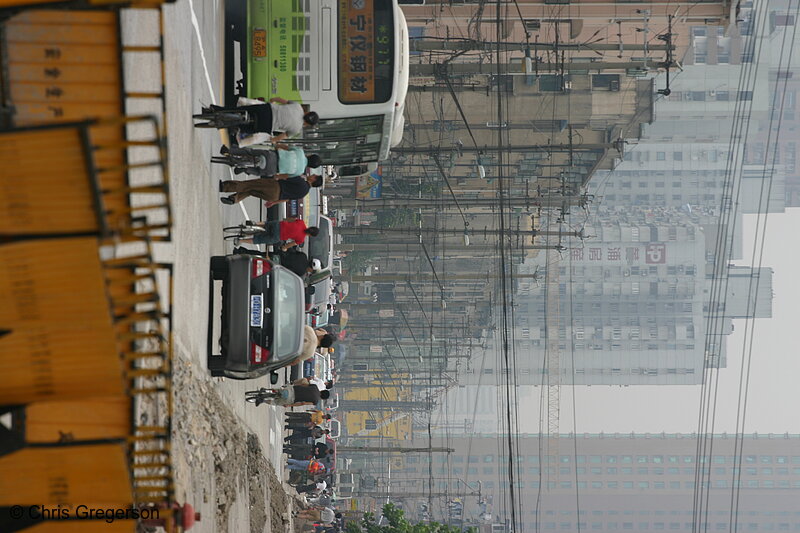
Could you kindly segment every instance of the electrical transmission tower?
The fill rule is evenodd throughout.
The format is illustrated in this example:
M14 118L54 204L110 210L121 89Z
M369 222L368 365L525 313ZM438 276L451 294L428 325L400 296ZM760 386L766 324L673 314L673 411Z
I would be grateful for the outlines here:
M536 235L543 236L553 236L558 238L558 243L554 246L549 246L546 254L545 288L545 316L546 332L545 347L547 386L548 431L547 435L548 479L557 483L558 479L559 444L560 432L560 390L562 375L560 366L561 360L561 313L560 268L562 245L562 238L567 237L585 238L582 230L578 231L562 232L561 227L561 216L549 221L547 231L536 231ZM567 287L567 292L573 288Z
M549 458L547 471L553 473L548 475L558 476L560 400L560 385L561 378L560 361L561 357L559 333L560 329L560 264L561 256L558 248L546 251L545 294L545 316L546 332L545 347L547 386L547 401L548 423L547 455ZM549 226L552 232L558 232L560 223L551 220Z

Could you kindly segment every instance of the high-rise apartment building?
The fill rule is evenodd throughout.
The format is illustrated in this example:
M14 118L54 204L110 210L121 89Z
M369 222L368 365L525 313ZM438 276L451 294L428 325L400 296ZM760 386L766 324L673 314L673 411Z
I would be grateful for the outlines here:
M696 434L578 434L574 443L571 435L561 435L558 455L540 454L538 435L522 435L516 440L519 455L514 458L516 491L521 504L517 517L526 531L547 531L597 531L693 531L693 505L699 480L709 498L698 524L702 531L731 531L731 497L738 495L738 514L734 520L738 531L800 531L800 435L776 434L763 435L747 434L737 445L733 434L714 435L709 455L698 457ZM434 439L433 446L447 446L455 450L451 453L407 455L403 469L392 470L391 494L419 494L418 501L425 501L429 467L436 477L432 489L437 498L442 494L463 500L465 522L477 518L480 511L477 501L491 502L495 520L501 522L508 519L509 466L504 436L475 435L467 438L444 440Z
M702 383L704 365L726 367L725 336L733 332L732 319L771 316L772 288L772 269L729 266L727 282L717 282L720 296L715 304L710 304L713 271L708 264L709 243L698 216L678 209L599 208L595 222L584 227L585 241L573 240L559 265L560 328L558 333L562 382L583 385L669 385ZM516 383L520 385L541 385L544 368L546 285L528 278L521 281L515 304L513 341L517 356L514 369ZM462 385L497 383L499 376L510 371L495 357L488 357L479 363L471 362L460 376ZM528 270L547 268L545 255L540 255L525 263ZM707 345L705 340L708 328L723 336L723 343ZM705 362L705 353L715 355Z
M703 306L706 298L706 243L702 228L693 223L673 224L670 217L679 215L673 210L633 209L608 210L597 219L603 222L587 226L583 231L589 238L567 250L559 266L560 328L559 333L563 382L589 385L696 384L702 381L705 323ZM538 386L542 381L545 336L545 285L528 284L526 293L518 295L514 326L517 384ZM475 384L483 374L503 373L502 365L487 364L480 368L474 365L465 372L464 384ZM545 257L539 256L532 261L544 270Z
M782 212L785 207L785 174L783 166L744 165L738 173L732 172L729 158L732 147L727 142L699 143L692 142L668 143L661 141L642 141L625 154L625 161L612 171L600 171L590 184L590 189L604 205L627 205L664 207L699 206L719 208L725 198L728 204L735 202L739 211L744 214L756 213L767 209L771 212ZM768 200L760 194L762 184L772 179Z

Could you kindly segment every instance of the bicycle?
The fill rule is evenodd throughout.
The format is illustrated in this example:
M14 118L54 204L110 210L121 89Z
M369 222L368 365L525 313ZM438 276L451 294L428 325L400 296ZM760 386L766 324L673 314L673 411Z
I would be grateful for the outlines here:
M225 164L231 167L248 167L259 168L263 156L253 155L237 155L229 154L222 156L211 156L211 162L214 163Z
M266 228L251 221L248 220L243 224L223 228L224 236L224 240L232 240L246 238L251 238L264 232Z
M255 403L257 406L270 400L280 399L282 396L282 390L278 389L268 389L263 387L259 389L251 391L246 391L245 396L245 400L250 403Z
M247 111L243 110L206 110L202 113L193 115L193 119L198 120L204 120L207 122L201 123L195 123L194 126L198 128L214 128L219 129L244 126L252 123L252 119Z

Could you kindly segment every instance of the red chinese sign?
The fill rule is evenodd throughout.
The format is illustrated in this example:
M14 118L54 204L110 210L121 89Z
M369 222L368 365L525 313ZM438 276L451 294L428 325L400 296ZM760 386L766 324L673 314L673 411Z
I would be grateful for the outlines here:
M645 255L647 264L664 264L666 261L666 248L665 244L649 244L646 248Z

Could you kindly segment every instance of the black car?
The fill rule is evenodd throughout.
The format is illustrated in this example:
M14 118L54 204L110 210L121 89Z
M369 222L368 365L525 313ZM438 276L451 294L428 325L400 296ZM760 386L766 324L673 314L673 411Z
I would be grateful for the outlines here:
M250 379L259 377L289 364L302 352L305 320L304 305L304 283L298 276L280 265L260 256L245 254L211 257L211 279L222 281L222 300L220 348L222 355L208 355L208 367L212 376L222 376L238 379Z

